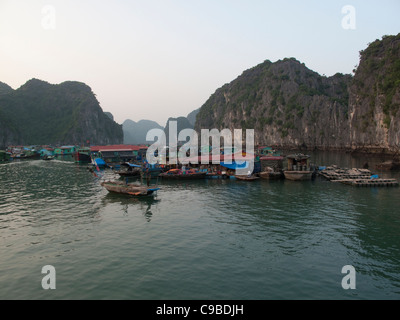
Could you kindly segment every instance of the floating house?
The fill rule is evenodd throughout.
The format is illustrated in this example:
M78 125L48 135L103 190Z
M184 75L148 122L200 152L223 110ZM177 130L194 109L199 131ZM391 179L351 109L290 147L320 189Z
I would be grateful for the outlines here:
M133 161L143 161L145 158L145 152L148 148L146 146L128 145L110 145L106 146L92 146L90 149L92 158L100 158L104 160L107 164L114 163L119 163Z
M278 157L281 156L280 152L276 150L271 147L262 146L257 148L257 153L260 157L267 156L274 156Z
M67 155L73 155L76 151L77 147L75 146L62 146L54 149L54 154L57 155L62 155L60 156Z
M48 147L43 147L39 152L41 157L48 156L53 156L54 154L54 148Z

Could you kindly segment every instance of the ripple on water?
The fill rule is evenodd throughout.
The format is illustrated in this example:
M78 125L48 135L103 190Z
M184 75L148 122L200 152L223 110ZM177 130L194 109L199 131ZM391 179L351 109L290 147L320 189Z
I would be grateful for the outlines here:
M30 163L12 163L0 166L0 242L0 263L2 288L0 296L30 298L39 296L37 290L31 288L30 283L37 283L38 271L44 264L55 264L59 277L57 298L122 298L135 299L186 298L255 299L278 298L344 298L340 290L341 266L353 263L358 273L358 293L360 298L398 297L400 284L398 275L400 218L396 214L400 198L398 189L361 190L323 181L296 183L285 181L259 181L251 184L227 180L180 182L160 181L161 189L158 194L158 200L139 200L109 194L86 169L73 163L34 161ZM24 279L22 287L17 290L13 287L20 279ZM103 175L108 179L114 176L109 170Z

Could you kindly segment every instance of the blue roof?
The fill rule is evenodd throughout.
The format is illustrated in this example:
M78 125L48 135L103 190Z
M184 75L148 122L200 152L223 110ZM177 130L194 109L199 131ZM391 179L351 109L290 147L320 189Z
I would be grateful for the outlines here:
M131 167L139 167L139 168L142 166L134 164L126 162L126 163L123 164L125 165L129 165Z
M222 162L221 161L220 165L229 169L235 169L233 170L240 169L244 169L248 167L248 162L244 161L246 162L241 163L237 163L234 161L230 164Z

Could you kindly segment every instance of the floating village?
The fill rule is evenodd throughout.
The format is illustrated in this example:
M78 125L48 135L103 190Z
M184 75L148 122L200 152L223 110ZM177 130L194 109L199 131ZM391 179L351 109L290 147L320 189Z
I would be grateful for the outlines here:
M298 153L285 155L271 147L261 146L256 148L254 154L250 154L230 148L219 148L217 152L211 149L206 152L200 152L200 156L187 159L185 164L170 160L174 155L167 149L164 154L165 160L160 155L158 164L149 164L145 158L149 146L141 145L116 145L81 147L69 145L60 147L46 146L12 146L0 151L0 162L29 160L30 159L49 161L56 159L72 161L87 165L88 171L97 177L100 170L110 169L120 177L112 181L104 181L100 184L110 192L138 196L146 196L153 195L158 189L158 179L168 180L231 179L250 182L262 179L273 180L285 179L295 181L310 181L319 176L329 181L359 187L384 187L399 186L398 180L391 178L382 178L366 167L362 168L341 168L335 165L327 166L318 166L312 163L310 155ZM400 163L393 161L388 161L375 166L379 171L400 169ZM157 177L157 184L151 186L150 181ZM129 178L138 178L140 182L129 182ZM181 159L179 153L174 156ZM251 161L255 166L249 166ZM240 174L236 174L240 168Z

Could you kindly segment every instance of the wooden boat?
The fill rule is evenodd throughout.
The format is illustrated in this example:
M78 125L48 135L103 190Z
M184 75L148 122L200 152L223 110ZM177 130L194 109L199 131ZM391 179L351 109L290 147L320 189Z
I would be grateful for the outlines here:
M283 173L279 171L280 172L268 171L264 171L259 173L260 178L268 180L277 180L285 178Z
M239 180L246 181L254 181L260 179L259 177L253 175L249 176L243 175L235 175L235 178Z
M119 181L109 181L105 182L102 182L101 185L107 189L110 192L135 196L144 196L153 195L155 191L159 190L160 189L156 186L149 187L141 185L131 184L127 184L123 182Z
M123 177L129 177L140 176L142 171L142 169L140 165L137 165L126 162L120 165L126 168L126 169L121 170L117 171L118 174Z
M91 149L88 147L81 147L83 148L79 148L74 154L74 156L75 162L82 163L90 163L91 161Z
M309 170L310 166L309 161L310 156L301 154L295 154L287 156L288 164L288 168L284 172L285 179L297 181L308 180L312 180L313 175L313 171Z
M49 161L47 160L53 160L55 157L56 156L44 155L43 158L43 160Z
M311 171L284 171L284 175L286 179L295 181L310 180L312 179L312 176L313 172Z
M196 172L190 171L190 170L184 173L181 170L177 169L172 169L167 172L159 174L159 178L160 177L164 179L173 179L182 180L201 179L205 179L207 174L207 172Z
M142 171L145 177L146 176L149 174L152 177L157 177L163 172L163 168L161 166L157 165L145 165L142 167Z

